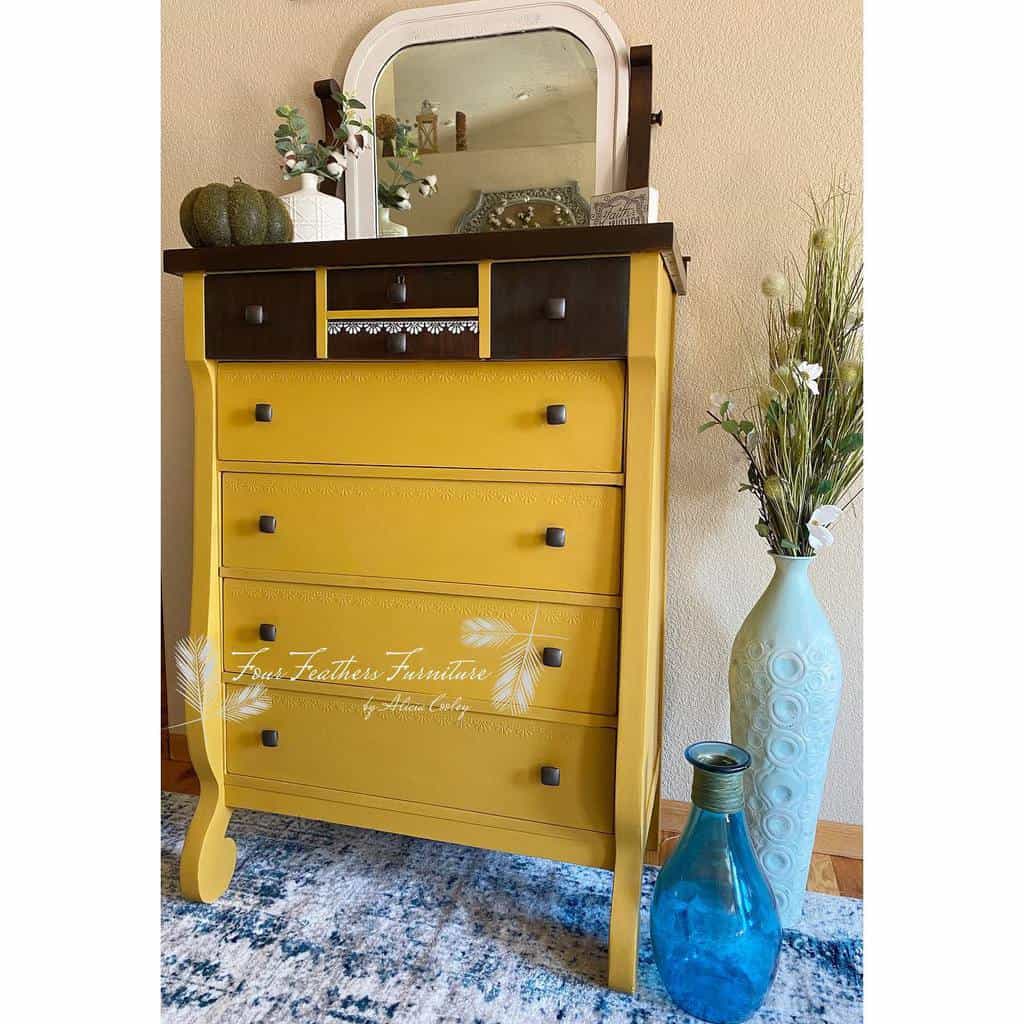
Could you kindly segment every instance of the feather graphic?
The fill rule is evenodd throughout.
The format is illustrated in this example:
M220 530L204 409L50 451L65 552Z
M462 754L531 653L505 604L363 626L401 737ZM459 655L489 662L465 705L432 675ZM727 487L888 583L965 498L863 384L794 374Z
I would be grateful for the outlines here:
M517 635L514 626L500 620L480 617L463 620L461 640L464 645L479 648L504 646L507 642Z
M210 679L209 674L210 645L207 637L184 636L175 643L175 660L178 676L177 691L182 697L185 704L201 719L208 704Z
M536 683L542 670L542 663L532 636L527 636L503 655L501 669L495 681L492 691L492 702L498 709L511 711L517 714L525 712L533 699Z
M210 711L216 697L215 682L210 672L211 650L209 639L205 636L185 636L176 641L174 653L178 679L176 688L193 717L179 725L203 720ZM233 690L227 694L220 708L220 713L225 720L236 723L265 711L272 705L270 695L263 683L255 683L238 690Z
M536 642L540 637L563 640L564 637L535 633L541 605L536 605L529 632L521 632L503 620L479 617L462 620L461 640L464 645L476 648L506 648L492 690L492 704L500 710L508 710L516 714L525 713L533 699L537 682L543 670L542 660ZM516 641L512 647L508 646L512 641Z
M253 716L257 715L271 707L271 698L264 684L256 683L231 692L226 696L222 709L222 714L225 720L236 723Z

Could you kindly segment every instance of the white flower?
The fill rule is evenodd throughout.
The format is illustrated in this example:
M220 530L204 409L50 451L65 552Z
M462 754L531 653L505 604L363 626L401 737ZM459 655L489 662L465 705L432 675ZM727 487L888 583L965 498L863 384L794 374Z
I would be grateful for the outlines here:
M425 182L421 182L418 188L420 195L426 197L430 195L431 191L430 185Z
M810 391L815 395L819 395L819 390L817 382L823 371L823 367L819 364L802 361L796 367L794 376L798 383L805 384Z
M787 294L789 289L786 277L781 272L774 272L767 275L761 282L761 290L764 295L769 298L781 298Z
M295 167L296 163L296 157L294 151L289 151L284 156L284 163L287 169L291 169Z
M402 199L397 205L396 209L403 211L410 210L412 206L411 202L407 199Z
M435 188L438 180L436 175L426 175L424 180L431 188Z
M409 197L409 192L403 187L398 187L395 193L398 198L402 200L407 200Z
M723 418L730 418L734 409L734 404L727 394L720 393L711 393L710 400L713 412Z
M327 163L325 168L328 173L336 177L341 175L343 168L337 161L331 161Z
M360 134L355 132L350 133L344 144L346 149L357 157L362 149L362 140Z
M834 538L829 528L838 520L842 513L841 507L834 505L823 505L815 509L807 523L808 537L811 547L816 551L833 544Z

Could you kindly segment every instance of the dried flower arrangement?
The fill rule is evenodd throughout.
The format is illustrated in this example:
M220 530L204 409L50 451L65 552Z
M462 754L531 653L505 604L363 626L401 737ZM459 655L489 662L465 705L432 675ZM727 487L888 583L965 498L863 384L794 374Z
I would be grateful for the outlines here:
M763 319L768 364L755 372L755 385L712 395L708 419L698 431L720 427L740 446L748 480L739 488L756 496L761 514L755 528L776 555L808 556L833 543L832 526L860 492L843 501L861 477L863 465L863 266L859 220L851 190L841 183L832 185L823 199L810 198L808 243L802 263L791 258L786 272L769 273L760 284L767 303Z

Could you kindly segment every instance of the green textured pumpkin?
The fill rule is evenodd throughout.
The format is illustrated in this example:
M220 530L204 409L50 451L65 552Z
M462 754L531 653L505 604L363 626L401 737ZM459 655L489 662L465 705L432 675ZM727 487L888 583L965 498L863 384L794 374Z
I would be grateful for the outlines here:
M214 183L191 190L183 200L179 211L181 228L189 244L194 247L253 245L292 241L293 227L288 211L280 199L268 191L255 189L236 177L232 186Z

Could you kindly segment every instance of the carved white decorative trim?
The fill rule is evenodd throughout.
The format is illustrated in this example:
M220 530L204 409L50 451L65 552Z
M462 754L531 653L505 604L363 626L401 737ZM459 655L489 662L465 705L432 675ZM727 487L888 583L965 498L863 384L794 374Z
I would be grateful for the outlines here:
M597 72L597 104L595 193L599 194L623 190L625 184L629 91L629 50L618 27L607 12L592 0L474 0L462 3L401 11L381 21L364 37L353 54L344 77L343 90L368 104L367 121L374 124L373 94L380 71L399 50L415 44L498 35L549 28L567 30L587 46L594 58ZM377 237L376 169L373 158L350 162L345 178L349 238Z
M474 318L459 318L437 319L432 318L403 320L387 319L342 319L328 321L328 335L335 335L343 333L354 334L364 333L371 334L385 333L390 334L406 333L411 334L437 334L444 333L459 334L465 332L474 334L478 333L478 320Z

